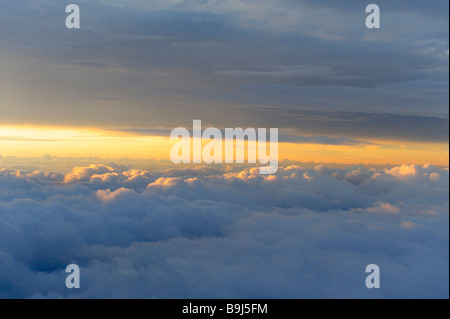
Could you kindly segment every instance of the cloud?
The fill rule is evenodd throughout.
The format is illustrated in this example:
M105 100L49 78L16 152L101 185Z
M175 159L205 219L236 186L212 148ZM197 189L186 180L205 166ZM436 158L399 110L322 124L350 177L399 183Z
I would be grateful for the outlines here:
M303 136L298 133L296 129L290 128L279 130L278 141L282 143L316 144L329 145L356 145L360 144L373 145L377 145L374 143L345 137L325 136ZM122 129L111 129L111 131L120 132L133 135L144 136L155 136L168 137L171 135L172 129L142 129L124 128ZM227 137L223 128L220 131L223 138ZM193 136L193 132L191 128L186 128L189 132L190 136ZM202 129L203 130L211 126L203 126Z
M200 118L215 127L275 127L265 123L274 121L279 128L299 128L310 130L303 135L326 136L331 135L358 139L359 134L377 140L413 138L421 142L441 142L448 137L448 17L441 12L448 12L448 3L441 1L429 5L408 1L381 1L383 25L380 30L369 30L364 26L365 5L355 1L340 2L284 1L153 1L146 3L139 1L79 1L83 22L81 30L67 30L64 25L65 4L41 0L33 1L33 5L24 5L22 1L3 0L0 4L2 14L0 75L0 93L6 102L1 106L3 123L18 124L118 127L137 129L186 126L191 119ZM330 128L321 121L304 122L303 117L315 111L319 118L336 117ZM368 122L359 126L362 113Z
M73 168L72 173L66 175L64 179L64 182L69 183L77 181L84 181L88 180L92 177L95 176L101 176L106 173L111 172L113 169L110 167L102 165L91 165L88 167L77 167Z
M386 173L396 176L403 176L416 175L416 166L411 164L412 165L403 165L395 167L386 171Z
M393 215L402 213L400 208L389 203L381 202L376 202L374 206L364 209L354 209L354 211L373 213L395 214Z
M415 166L406 165L390 168L305 166L298 164L281 167L275 176L261 176L255 168L163 168L156 166L150 170L135 169L110 163L74 167L65 173L7 168L0 170L0 298L330 298L448 298L448 185L449 177L448 170L429 165ZM377 263L381 269L382 290L365 289L365 265ZM81 290L65 289L65 265L76 262L81 268Z
M90 68L106 68L109 66L105 64L97 62L66 62L68 63L64 63L64 65L74 66L78 66Z
M361 77L356 75L347 74L340 72L336 72L329 67L309 65L300 65L282 66L267 66L268 69L264 70L229 70L217 72L220 74L227 76L241 79L246 81L263 82L271 82L275 81L279 83L284 83L296 85L306 84L307 85L337 85L346 83L346 81L353 81L361 79Z

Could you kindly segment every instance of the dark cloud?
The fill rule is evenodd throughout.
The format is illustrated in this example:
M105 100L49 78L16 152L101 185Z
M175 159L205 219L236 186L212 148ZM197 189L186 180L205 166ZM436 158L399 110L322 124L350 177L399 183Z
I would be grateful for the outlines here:
M63 64L66 64L64 65L81 66L89 68L106 68L109 66L107 65L102 63L94 62L68 62Z
M322 133L332 135L339 134L339 135L363 138L370 138L375 136L381 139L390 140L399 140L423 142L428 142L430 141L448 143L449 125L448 118L425 116L404 115L380 113L342 112L337 111L333 112L300 111L294 110L280 110L277 112L283 112L290 120L284 125L291 125L303 133L316 134ZM272 121L276 123L276 116Z
M297 112L320 111L330 114L354 112L356 122L362 113L391 113L392 120L376 115L369 115L374 121L366 127L361 122L358 128L351 126L345 131L368 137L402 139L409 135L421 135L420 141L442 141L442 136L448 129L448 17L448 2L436 1L431 4L421 1L380 1L383 25L380 30L367 30L364 25L364 5L355 1L340 2L282 1L275 4L270 1L231 1L227 3L210 1L154 1L150 3L107 1L78 1L82 11L82 29L74 31L64 28L64 4L41 0L32 2L6 0L1 3L2 21L0 31L1 64L5 67L0 80L7 105L2 107L1 123L19 123L131 127L135 128L176 127L185 119L209 117L213 126L229 126L223 122L236 120L236 114L249 114L258 127L271 120L271 113L257 112L262 108L290 108ZM301 120L296 122L285 112L280 112L278 124L280 128L305 126ZM425 116L418 133L404 116ZM317 121L313 135L330 135L329 130ZM343 135L338 127L333 136ZM397 118L397 128L389 128Z
M305 136L297 135L293 132L289 130L283 130L278 133L278 142L285 143L298 143L330 145L353 145L362 144L373 145L374 143L343 137L317 136ZM128 133L133 135L152 136L159 136L166 137L170 136L172 129L134 129L130 128L128 129L116 129L111 131ZM225 130L221 129L220 131L223 138L226 138ZM191 137L193 133L192 129L187 128ZM207 127L202 127L203 132ZM265 138L269 139L270 135ZM254 127L255 131L259 128L255 128Z

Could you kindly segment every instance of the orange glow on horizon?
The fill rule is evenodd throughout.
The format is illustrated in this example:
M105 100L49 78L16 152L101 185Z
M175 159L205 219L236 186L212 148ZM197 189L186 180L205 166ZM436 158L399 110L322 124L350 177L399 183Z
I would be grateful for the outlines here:
M0 155L5 156L32 157L39 157L45 154L61 157L84 157L146 159L170 159L170 150L177 141L170 140L168 136L144 136L116 131L91 128L74 128L34 126L0 126ZM304 162L356 164L430 164L444 166L449 166L449 143L439 143L431 144L400 141L369 141L374 144L344 145L301 144L287 143L279 143L279 161L286 159ZM204 145L208 141L203 141Z

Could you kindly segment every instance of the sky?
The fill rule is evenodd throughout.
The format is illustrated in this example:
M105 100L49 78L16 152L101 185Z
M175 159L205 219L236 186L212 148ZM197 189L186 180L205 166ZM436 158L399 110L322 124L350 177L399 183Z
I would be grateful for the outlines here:
M132 158L145 157L167 159L172 142L168 139L172 128L191 127L193 119L200 119L205 127L230 127L279 128L285 145L280 153L280 158L303 161L350 163L403 163L448 165L448 2L439 0L428 3L424 1L380 1L382 26L379 30L365 27L365 4L359 1L209 1L77 1L81 11L81 29L65 28L65 1L20 1L4 0L0 5L0 146L0 154L7 156L81 156L120 157L125 153Z
M0 0L0 298L251 298L449 298L449 1L439 0L376 0L381 12L381 28L366 29L365 1L297 0L73 0L81 9L81 29L66 29L66 0ZM193 120L201 120L202 128L279 128L279 166L275 174L261 175L256 164L174 164L170 159L172 129L182 127L193 130ZM67 289L65 267L72 262L80 266L81 289ZM367 289L365 268L376 263L381 269L381 288Z

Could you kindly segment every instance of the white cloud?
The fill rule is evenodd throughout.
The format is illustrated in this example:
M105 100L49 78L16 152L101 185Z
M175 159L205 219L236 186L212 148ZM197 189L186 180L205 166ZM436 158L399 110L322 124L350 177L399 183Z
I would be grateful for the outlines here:
M412 164L411 165L407 165L403 164L403 165L392 168L393 169L386 170L386 173L396 176L401 176L416 175L416 166Z

